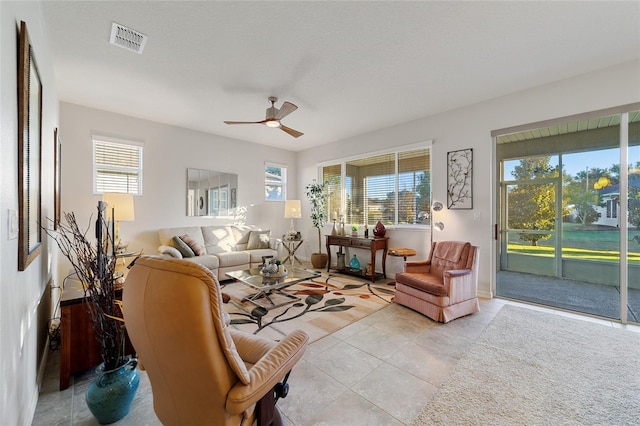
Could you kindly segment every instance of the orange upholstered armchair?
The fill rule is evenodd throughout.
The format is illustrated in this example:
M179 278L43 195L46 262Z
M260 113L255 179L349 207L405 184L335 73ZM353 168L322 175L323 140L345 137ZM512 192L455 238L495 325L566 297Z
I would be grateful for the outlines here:
M477 296L477 263L479 248L467 242L449 241L433 242L428 261L413 261L405 262L404 272L396 275L396 285L395 302L415 310L437 321L445 323L457 318L480 311Z
M277 398L286 396L288 388L286 381L289 372L303 354L309 339L307 334L301 331L294 331L278 342L238 331L230 327L230 318L223 308L219 284L211 271L195 263L179 259L139 258L127 276L123 296L123 309L128 335L147 373L152 387L154 411L164 425L252 425L255 419L260 424L281 424L283 419L275 404Z

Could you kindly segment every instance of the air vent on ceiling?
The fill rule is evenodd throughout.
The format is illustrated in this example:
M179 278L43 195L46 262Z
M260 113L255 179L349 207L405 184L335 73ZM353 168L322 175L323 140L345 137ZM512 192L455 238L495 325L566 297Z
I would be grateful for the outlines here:
M148 37L141 33L114 22L113 21L110 39L110 43L116 46L124 48L140 54L142 54Z

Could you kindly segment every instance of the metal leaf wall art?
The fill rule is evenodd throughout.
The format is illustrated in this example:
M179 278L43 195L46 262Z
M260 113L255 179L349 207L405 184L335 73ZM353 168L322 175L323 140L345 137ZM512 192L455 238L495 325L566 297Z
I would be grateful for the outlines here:
M452 151L447 153L447 207L450 209L473 209L472 183L473 161L473 149L463 149L465 150Z

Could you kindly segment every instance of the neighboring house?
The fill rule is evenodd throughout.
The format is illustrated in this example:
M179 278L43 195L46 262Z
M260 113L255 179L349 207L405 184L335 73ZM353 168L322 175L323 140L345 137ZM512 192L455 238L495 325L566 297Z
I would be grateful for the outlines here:
M614 227L619 227L620 223L619 213L620 209L620 184L616 184L605 187L599 190L602 206L595 206L595 209L600 215L599 219L593 225L598 225ZM629 176L629 188L640 188L640 175L634 174ZM627 222L627 227L634 227L633 223Z

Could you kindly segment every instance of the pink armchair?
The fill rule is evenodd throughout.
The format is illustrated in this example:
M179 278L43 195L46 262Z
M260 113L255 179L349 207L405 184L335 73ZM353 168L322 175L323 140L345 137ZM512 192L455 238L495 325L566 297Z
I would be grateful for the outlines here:
M433 242L428 261L413 261L405 262L404 272L396 275L396 285L395 302L419 312L436 321L445 323L457 318L480 311L477 296L477 261L479 249L468 242L448 241Z

